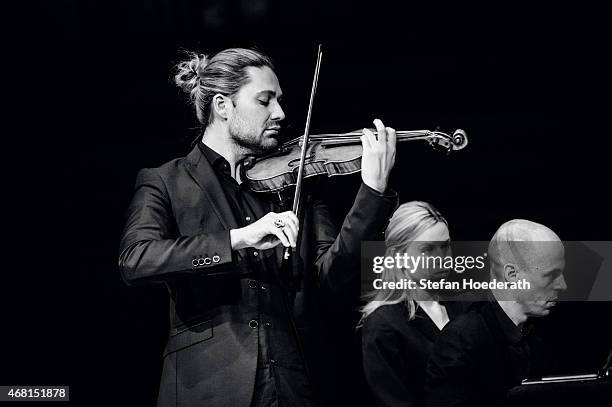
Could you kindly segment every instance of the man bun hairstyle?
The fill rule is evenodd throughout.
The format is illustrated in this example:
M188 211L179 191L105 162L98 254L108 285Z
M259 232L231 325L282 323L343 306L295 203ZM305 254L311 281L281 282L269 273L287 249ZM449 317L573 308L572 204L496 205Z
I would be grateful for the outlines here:
M273 63L268 56L257 50L241 48L231 48L222 51L209 58L205 54L189 51L185 51L185 58L176 64L174 76L175 84L187 94L190 103L194 105L197 119L204 129L212 122L213 116L211 106L213 97L218 93L231 98L250 80L247 71L247 67L262 67L266 66L274 70Z

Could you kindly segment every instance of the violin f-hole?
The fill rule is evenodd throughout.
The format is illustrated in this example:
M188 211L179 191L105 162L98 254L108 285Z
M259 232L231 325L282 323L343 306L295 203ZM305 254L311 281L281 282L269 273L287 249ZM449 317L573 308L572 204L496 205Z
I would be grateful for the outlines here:
M296 159L291 160L286 164L290 167L292 167L299 164L300 160L300 158L296 158ZM305 161L310 159L314 158L314 155L311 154L305 157Z

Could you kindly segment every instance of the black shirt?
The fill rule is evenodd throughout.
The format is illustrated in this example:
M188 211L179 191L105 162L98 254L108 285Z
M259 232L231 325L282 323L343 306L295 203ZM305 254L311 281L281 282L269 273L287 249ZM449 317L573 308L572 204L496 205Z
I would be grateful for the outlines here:
M425 406L482 406L503 405L506 400L507 390L518 385L534 371L534 356L540 354L533 349L541 349L541 344L528 325L522 331L507 315L496 300L474 303L469 311L448 324L441 333L434 347L427 366L425 393Z
M365 319L362 329L362 340L363 366L366 378L377 406L409 406L418 405L422 399L425 380L425 373L427 362L435 342L440 334L440 330L421 307L417 308L414 318L409 320L409 312L406 304L403 302L381 306ZM450 321L465 311L466 303L462 302L439 302L446 308Z
M530 345L532 341L533 325L527 321L522 328L517 326L508 316L497 301L492 301L489 303L496 322L500 329L500 332L503 336L503 340L507 345L509 353L509 359L512 364L515 376L519 379L519 383L530 375L531 367L531 354L532 350Z
M252 289L258 290L259 314L258 368L253 402L261 404L273 403L276 399L282 405L307 405L314 404L315 397L309 382L288 306L288 292L280 277L270 263L277 260L272 250L267 251L251 249L247 250L249 266L253 271L249 285ZM256 216L253 208L259 206L259 214L271 211L265 199L250 190L245 183L239 184L231 175L230 165L226 159L200 141L199 147L216 174L238 224L243 227L256 221Z

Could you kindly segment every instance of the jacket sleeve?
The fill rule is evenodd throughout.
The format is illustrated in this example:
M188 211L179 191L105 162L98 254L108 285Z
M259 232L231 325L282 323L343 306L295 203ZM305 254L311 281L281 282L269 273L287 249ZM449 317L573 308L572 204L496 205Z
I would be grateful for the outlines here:
M140 283L165 281L186 275L233 272L233 267L226 267L232 263L232 255L229 230L190 236L178 236L168 193L163 181L155 169L143 169L138 174L133 198L127 210L126 223L120 245L119 268L124 281L129 285Z
M406 373L410 371L409 362L400 350L400 346L398 342L402 340L395 329L387 324L367 320L362 330L363 367L365 376L377 406L414 406L414 396L408 385L409 379ZM376 313L367 318L370 319L377 318Z
M343 291L360 280L361 241L380 240L388 221L398 204L398 194L392 191L385 194L381 194L362 183L351 209L345 218L339 234L337 234L326 205L321 201L313 201L316 254L315 266L320 284L334 291Z

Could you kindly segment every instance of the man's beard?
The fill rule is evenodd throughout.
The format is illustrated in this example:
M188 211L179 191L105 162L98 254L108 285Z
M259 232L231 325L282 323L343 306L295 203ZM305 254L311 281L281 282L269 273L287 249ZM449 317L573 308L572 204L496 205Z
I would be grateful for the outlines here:
M265 137L263 133L259 134L257 129L239 117L234 116L229 123L229 132L230 136L237 146L246 151L247 153L255 155L260 155L270 151L277 147L278 142L276 139ZM271 122L266 124L265 128L280 126L275 122Z

